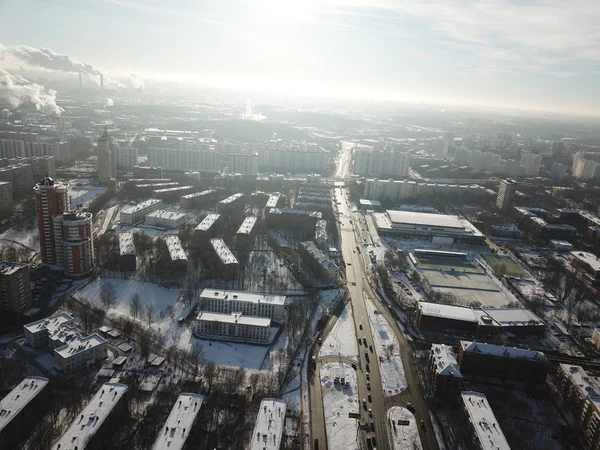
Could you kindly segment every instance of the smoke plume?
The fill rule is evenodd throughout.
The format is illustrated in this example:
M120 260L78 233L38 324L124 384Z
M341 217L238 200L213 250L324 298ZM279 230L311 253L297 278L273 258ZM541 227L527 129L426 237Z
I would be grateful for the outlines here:
M112 98L107 98L106 101L106 107L110 107L114 106L114 102Z
M37 110L46 114L59 114L63 111L56 103L56 91L50 90L46 91L45 87L35 83L32 83L26 79L17 75L13 75L0 68L0 98L7 100L14 108L26 101L30 101L35 106Z

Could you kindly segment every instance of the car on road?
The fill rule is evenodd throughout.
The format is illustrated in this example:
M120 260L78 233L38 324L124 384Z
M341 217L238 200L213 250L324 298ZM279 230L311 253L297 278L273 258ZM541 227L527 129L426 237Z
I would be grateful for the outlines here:
M340 380L338 376L337 375L334 379L334 384L339 384L340 382Z
M411 412L413 413L415 412L415 408L413 404L409 402L409 403L406 404L406 408Z
M369 381L370 381L370 376L368 372L366 374L366 380Z
M362 330L363 330L363 326L362 323L359 323L359 329Z
M366 351L365 353L365 361L366 359L367 363L370 363L370 360L369 355Z
M426 426L424 420L421 420L420 423L420 425L424 432L425 430L426 432Z
M382 313L378 310L374 310L374 313L376 314L380 314Z
M318 439L315 439L314 442L314 450L319 450L319 443Z
M372 403L372 397L370 393L368 396L368 402L371 403Z
M374 436L372 437L372 441L373 449L375 450L376 448L376 437ZM374 425L373 427L373 432L374 430Z
M366 399L363 398L362 400L362 404L364 409L367 410L367 406Z
M318 345L322 345L322 340L320 337L318 340Z
M366 347L367 346L367 342L366 337L363 336L363 343Z
M370 369L369 364L366 364L366 370L367 376L370 372Z
M369 382L367 384L367 390L370 391L371 391L371 386Z
M351 366L356 372L357 368L357 365L356 364L352 364Z
M369 345L369 349L371 353L373 353L373 349L372 345Z
M373 418L371 417L373 417L373 413L371 408L368 409L369 415L369 417Z
M346 263L347 266L351 266L351 263L349 262Z

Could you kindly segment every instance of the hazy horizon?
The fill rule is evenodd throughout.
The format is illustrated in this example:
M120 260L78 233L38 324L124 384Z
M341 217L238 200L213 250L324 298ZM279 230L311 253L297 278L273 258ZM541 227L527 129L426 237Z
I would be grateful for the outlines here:
M64 0L48 3L29 0L5 1L0 7L0 69L17 69L22 66L73 73L82 72L95 83L98 73L104 73L106 87L141 89L147 79L288 96L357 100L394 101L417 104L496 108L582 116L599 116L600 32L596 25L600 16L600 4L590 0L578 0L566 6L555 0L540 1L514 0L421 2L373 1L360 0L288 1L260 0L189 1L95 0L87 2Z

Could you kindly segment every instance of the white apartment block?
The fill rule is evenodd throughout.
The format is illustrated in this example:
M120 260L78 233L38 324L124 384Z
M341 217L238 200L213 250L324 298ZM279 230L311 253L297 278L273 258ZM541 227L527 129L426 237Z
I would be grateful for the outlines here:
M138 162L138 151L137 147L132 146L128 144L122 144L124 145L119 147L117 158L117 167L122 170L129 170L136 166Z
M25 142L21 140L0 139L0 159L13 159L27 156L26 155L25 150Z
M364 197L373 200L388 198L395 202L401 200L415 198L421 196L446 195L455 198L465 198L482 197L487 194L486 190L482 186L476 185L463 185L428 183L418 183L414 181L400 180L392 180L366 179Z
M386 149L386 150L367 148L362 147L354 150L354 174L364 176L378 176L407 177L409 172L410 164L410 154L395 150Z
M139 223L143 221L145 216L159 209L162 204L162 200L158 199L150 199L136 205L131 206L121 210L120 215L120 220L121 224L128 225L132 226Z
M158 148L150 147L148 150L148 157L150 164L161 167L165 169L170 169L216 173L220 172L221 160L221 154L206 144L202 144L181 142L179 148Z
M202 310L210 312L229 314L233 312L238 312L247 316L266 317L283 324L286 297L279 295L258 294L239 291L235 291L219 290L207 288L202 291L199 298L199 303Z
M297 173L321 173L326 170L330 155L328 151L316 144L298 143L292 143L290 144L283 144L267 145L258 150L259 156L259 166L261 171L281 171Z
M169 229L174 229L179 228L185 224L189 219L188 214L179 212L164 210L160 209L150 213L145 216L145 225L152 226Z
M270 341L270 319L262 317L247 317L238 312L230 313L215 313L203 311L196 317L194 330L196 335L201 338L232 341L249 342L260 344L268 344Z
M21 381L11 392L7 394L4 398L0 399L0 435L9 427L12 421L24 410L25 410L44 389L50 381L46 378L35 376L30 376ZM23 425L16 421L15 425Z
M282 436L285 423L286 411L287 404L284 400L270 398L266 398L261 401L249 447L249 450L278 450L281 446Z
M521 164L523 167L523 176L530 176L534 177L538 176L542 161L542 156L538 154L528 153L523 153L521 157Z
M168 249L170 258L172 262L181 261L187 263L187 256L179 238L177 235L171 235L164 238L166 244Z
M592 159L591 155L588 155L582 152L577 152L574 156L572 168L572 176L581 180L600 179L600 162Z
M66 313L62 312L41 320L27 324L23 327L25 340L33 348L40 348L49 345L49 336L55 334L65 324L71 323L74 319L72 316Z
M12 191L12 183L5 181L0 181L0 214L12 212L12 204L13 200Z
M155 450L181 450L183 449L190 434L204 400L204 396L194 393L181 393L177 399L164 425L161 429L152 449Z
M259 169L259 157L258 153L236 153L229 155L229 173L236 174L241 174L245 176L257 176Z

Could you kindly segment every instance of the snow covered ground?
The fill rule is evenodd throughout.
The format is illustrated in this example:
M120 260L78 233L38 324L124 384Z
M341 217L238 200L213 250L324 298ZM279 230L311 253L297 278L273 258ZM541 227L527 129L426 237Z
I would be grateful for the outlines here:
M393 446L393 450L421 450L422 447L419 435L417 422L413 414L405 408L396 406L390 408L388 411L388 422L392 424L392 426L388 428ZM407 420L409 424L405 424Z
M78 209L84 206L96 197L106 192L107 188L102 186L87 186L71 185L68 194L70 198L70 208L73 210Z
M358 397L356 373L350 366L342 363L325 363L321 368L320 373L327 440L327 448L338 450L361 449L357 441L358 419L349 418L348 414L352 412L357 413L361 410ZM340 383L334 384L335 377L344 377L351 385L347 388L342 388Z
M319 357L332 356L340 356L349 358L358 362L358 350L351 302L348 302L335 324L333 328L323 343L319 353Z
M33 226L35 227L23 230L18 230L14 228L11 228L0 234L0 240L10 241L19 243L36 251L38 253L40 249L39 238L39 231L37 226Z
M378 363L381 375L383 389L386 396L391 396L396 395L405 390L407 386L405 375L400 355L399 344L389 324L382 314L376 313L376 308L370 300L365 298L366 306L373 333L375 351L378 357ZM390 352L385 350L392 344L394 349Z

